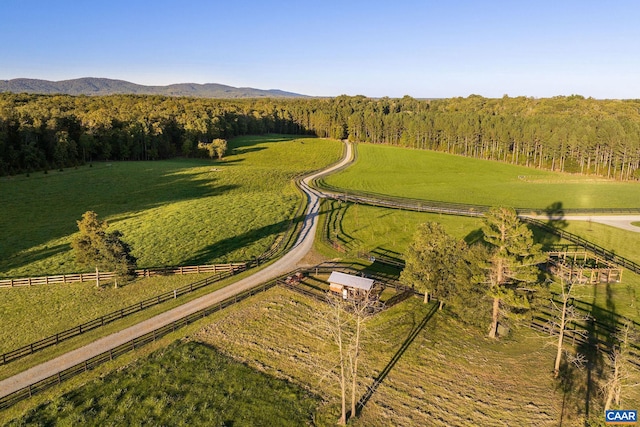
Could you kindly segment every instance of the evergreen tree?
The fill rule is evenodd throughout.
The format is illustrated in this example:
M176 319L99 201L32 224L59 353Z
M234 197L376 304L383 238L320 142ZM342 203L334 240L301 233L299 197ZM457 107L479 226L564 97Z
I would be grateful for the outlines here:
M456 292L457 288L466 277L467 271L465 264L465 252L467 248L466 243L447 234L441 224L435 222L431 222L420 225L405 255L405 268L401 274L401 282L424 290L424 303L428 302L430 293L440 300L440 309Z
M491 324L489 330L489 337L497 339L500 322L506 314L514 314L529 308L529 302L526 291L531 288L524 287L536 286L539 270L538 265L544 261L545 256L542 252L539 244L534 244L532 232L519 219L514 209L503 207L490 209L485 218L483 228L484 240L490 248L485 267L488 293L493 299Z
M131 254L131 247L122 240L123 234L117 230L107 233L107 222L99 220L97 214L92 211L88 211L83 214L81 221L77 221L80 234L73 238L71 245L76 257L77 262L84 265L116 272L116 287L118 278L125 279L130 276L135 268L137 259Z

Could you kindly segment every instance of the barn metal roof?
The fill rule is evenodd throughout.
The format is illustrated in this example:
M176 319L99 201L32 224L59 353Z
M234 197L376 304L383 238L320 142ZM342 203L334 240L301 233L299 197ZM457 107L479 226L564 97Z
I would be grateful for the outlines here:
M334 283L353 288L356 288L366 290L370 290L374 282L374 280L347 274L339 272L333 271L330 276L328 280L329 283Z

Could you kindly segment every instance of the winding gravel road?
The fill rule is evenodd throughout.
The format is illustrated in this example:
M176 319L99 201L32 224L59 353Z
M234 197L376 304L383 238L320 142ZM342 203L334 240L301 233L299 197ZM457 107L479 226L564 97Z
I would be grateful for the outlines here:
M292 249L276 262L248 277L226 287L194 300L128 328L103 338L4 380L0 381L0 398L5 396L93 357L152 331L242 292L295 269L312 247L316 231L320 200L325 194L310 187L310 182L319 177L330 173L352 161L353 157L352 144L345 142L345 155L341 161L332 166L305 178L301 181L300 186L307 198L307 207L304 224L301 233ZM593 216L566 216L561 219L599 222L639 233L640 228L632 225L631 222L640 222L640 215L595 215Z
M38 365L7 379L0 381L0 398L5 396L75 365L161 327L169 324L184 317L284 274L295 269L297 265L312 247L317 226L317 218L319 213L320 193L308 186L312 180L329 173L349 163L352 159L352 146L348 141L345 145L345 155L341 161L336 164L303 179L300 186L307 197L307 208L303 228L293 248L277 261L252 275L226 287L194 300L116 333L107 336L42 364Z

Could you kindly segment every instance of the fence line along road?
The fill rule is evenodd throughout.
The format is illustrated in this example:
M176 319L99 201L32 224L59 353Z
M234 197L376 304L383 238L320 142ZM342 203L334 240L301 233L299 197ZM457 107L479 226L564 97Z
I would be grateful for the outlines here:
M300 181L300 187L307 197L307 207L300 234L288 252L279 259L254 274L218 290L198 298L125 329L97 340L89 344L0 381L0 398L7 396L41 382L63 373L70 369L129 343L134 347L136 340L164 327L168 327L178 321L200 313L210 307L236 297L273 279L295 269L297 265L311 249L316 231L319 212L319 193L309 187L309 181L317 178L347 163L351 157L351 144L346 144L345 156L339 163L322 171L314 173Z
M24 278L4 279L0 280L0 288L13 287L33 286L37 285L66 283L89 282L99 280L111 280L117 275L113 272L98 272L88 273L79 273L37 277ZM170 275L176 275L227 272L236 270L240 268L245 269L248 264L244 262L237 263L217 264L207 265L149 268L135 270L136 277L150 277Z
M195 291L246 270L243 266L238 268L217 273L217 274L187 285L155 296L138 302L127 307L117 310L76 326L8 352L0 355L0 365L4 365L65 341L111 323L115 321L157 305Z
M106 362L143 346L196 321L256 294L264 291L276 285L283 278L278 278L230 297L222 301L176 320L164 326L155 329L143 335L134 338L118 346L114 347L38 381L31 383L4 396L0 397L0 410L5 409L36 394L55 386L66 380L93 369Z

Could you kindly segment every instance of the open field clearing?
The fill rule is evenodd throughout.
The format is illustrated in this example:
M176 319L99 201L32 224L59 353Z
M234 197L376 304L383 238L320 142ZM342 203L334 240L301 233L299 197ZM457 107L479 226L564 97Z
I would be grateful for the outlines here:
M558 425L562 414L565 426L580 425L579 412L584 413L585 391L575 378L575 395L563 395L551 378L554 350L548 344L552 339L526 330L518 331L515 338L502 342L490 342L480 333L465 329L445 313L436 313L399 358L365 406L355 425L370 426L421 425L480 425L484 426L523 425ZM318 419L329 425L335 423L339 402L338 384L330 379L330 367L336 367L329 337L323 335L317 325L318 314L323 310L323 304L277 288L243 303L243 309L218 320L195 337L216 346L223 351L260 370L303 384L325 398L327 405L319 410ZM365 346L359 395L364 395L365 390L394 358L413 329L417 327L429 312L430 305L424 305L417 299L410 299L374 317L367 326L369 340ZM591 410L597 407L593 396ZM563 411L563 397L567 403Z
M595 369L591 388L586 387L587 372L575 372L568 390L552 380L553 338L525 329L517 330L514 337L498 342L486 339L483 333L463 327L444 311L428 317L433 306L412 298L368 320L362 361L358 397L364 396L366 388L382 373L387 373L364 406L360 416L352 425L359 426L466 426L471 425L494 426L558 426L583 426L587 402L590 414L601 415ZM3 424L16 417L12 425L21 425L59 413L71 420L80 420L108 414L126 420L125 406L135 417L140 406L153 418L181 416L190 419L198 411L215 412L218 399L249 397L245 384L254 384L251 372L225 368L224 374L230 381L213 378L222 362L207 362L212 356L206 347L180 344L159 351L147 358L145 354L166 344L164 340L122 358L24 402L0 414ZM330 369L335 368L335 353L331 341L317 324L325 305L291 291L276 287L191 325L183 331L193 341L208 344L249 367L307 389L308 394L291 387L286 394L276 385L273 399L285 395L287 410L302 402L303 413L315 412L315 426L335 425L339 408L339 391ZM263 399L246 399L236 414L255 411L262 416ZM637 389L625 395L625 402L637 402L640 397ZM318 396L322 401L310 409L312 396ZM233 409L235 402L225 401ZM118 370L110 376L107 370ZM274 379L264 379L270 385ZM407 339L416 332L414 340Z
M83 387L59 397L49 404L36 408L21 419L6 424L10 426L29 425L99 425L103 426L146 425L196 426L259 425L300 426L311 422L318 399L308 392L286 381L264 374L224 356L211 347L196 342L176 343L167 348L159 350L121 371L112 373Z
M458 238L474 240L483 221L478 218L426 213L382 208L326 200L323 205L323 212L325 212L328 229L322 231L329 240L338 242L341 251L347 256L357 256L359 252L371 252L375 251L403 253L410 243L419 224L432 221L441 223L450 234Z
M326 178L325 183L339 191L359 191L384 195L418 199L493 206L503 205L519 208L533 208L542 209L560 202L562 208L638 208L640 197L640 183L610 181L595 177L557 173L496 162L470 158L429 151L412 150L380 145L358 144L358 161L352 166L339 173Z
M82 271L81 267L75 264L70 248L71 235L77 231L76 222L86 210L93 210L113 228L122 231L141 267L173 265L190 265L250 259L264 252L273 244L277 234L285 230L302 198L292 182L294 177L308 171L319 169L337 160L343 149L339 141L309 138L266 136L237 138L229 142L228 156L219 161L196 159L98 164L57 172L0 179L0 190L3 206L0 216L0 274L4 277L32 276Z

